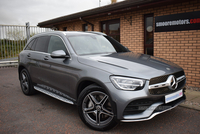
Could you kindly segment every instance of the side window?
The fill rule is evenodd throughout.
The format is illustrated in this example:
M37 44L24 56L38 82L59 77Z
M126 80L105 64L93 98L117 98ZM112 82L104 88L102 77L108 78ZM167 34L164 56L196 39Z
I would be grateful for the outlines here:
M35 43L35 39L34 39L30 42L29 43L25 49L26 50L34 50L33 46L35 46L33 44Z
M41 36L43 37L39 37L37 40L35 48L35 51L46 52L47 52L47 49L49 41L50 36Z
M48 53L50 53L50 54L54 51L58 50L62 50L66 52L67 52L66 47L64 43L60 37L56 36L51 36L49 43L48 49Z

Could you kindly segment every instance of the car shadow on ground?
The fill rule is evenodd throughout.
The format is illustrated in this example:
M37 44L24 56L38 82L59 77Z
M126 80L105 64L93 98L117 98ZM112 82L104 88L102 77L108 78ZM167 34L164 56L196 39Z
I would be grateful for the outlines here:
M21 90L18 78L17 72L17 68L7 68L3 69L0 69L0 129L0 133L19 133L30 134L41 133L45 134L58 133L78 133L82 134L99 133L156 133L199 133L200 123L200 111L197 111L180 107L176 107L176 108L165 113L158 115L152 119L148 121L137 122L131 123L120 123L114 128L108 131L104 132L100 132L92 130L83 123L79 117L77 107L73 105L67 104L41 93L37 93L36 95L28 96L24 95Z
M160 133L164 131L164 132L168 133L172 133L177 129L171 129L173 128L183 126L179 123L184 122L184 118L182 121L179 112L184 109L183 108L177 107L177 108L161 114L162 115L158 115L152 119L147 121L136 122L128 123L120 123L114 128L108 131L105 132L108 133L130 133L134 132L139 133ZM102 132L94 131L92 130L82 123L81 119L80 119L77 111L77 107L73 105L67 104L41 93L38 93L38 94L34 96L38 101L41 105L42 106L36 110L40 112L41 113L46 113L47 110L56 110L58 115L56 116L63 116L60 121L64 122L66 120L70 121L68 125L76 127L76 130L70 130L70 132L83 132L100 133ZM175 119L178 117L179 121Z

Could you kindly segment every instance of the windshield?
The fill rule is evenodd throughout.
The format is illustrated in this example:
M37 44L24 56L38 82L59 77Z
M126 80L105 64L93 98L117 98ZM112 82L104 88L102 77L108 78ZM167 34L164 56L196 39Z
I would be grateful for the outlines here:
M72 36L68 36L68 38L75 52L79 55L96 54L113 53L123 52L127 52L128 50L118 42L111 38L111 37L99 35L76 35Z

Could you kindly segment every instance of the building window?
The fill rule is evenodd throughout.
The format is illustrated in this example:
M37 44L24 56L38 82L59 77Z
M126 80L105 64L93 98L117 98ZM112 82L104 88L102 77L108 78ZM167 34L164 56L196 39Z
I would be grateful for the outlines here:
M67 31L67 27L63 27L63 31Z
M102 32L108 35L109 36L113 37L113 38L119 42L120 42L120 20L118 19L114 20L111 20L102 22L101 25L101 32Z
M144 53L150 55L154 56L153 55L154 53L153 46L153 33L154 35L153 30L153 14L147 14L149 15L145 15L144 18Z
M87 24L83 24L83 31L88 31L88 25Z

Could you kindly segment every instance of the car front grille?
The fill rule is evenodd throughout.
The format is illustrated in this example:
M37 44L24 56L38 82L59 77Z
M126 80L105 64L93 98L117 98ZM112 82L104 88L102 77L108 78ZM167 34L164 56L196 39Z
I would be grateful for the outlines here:
M158 77L157 77L150 79L150 81L149 85L151 85L159 83L165 82L170 75L173 75L177 78L184 75L184 72L182 71L172 74L168 75L166 75Z
M165 110L169 109L173 107L179 103L185 100L186 98L184 94L182 97L178 99L166 104L165 102L165 98L164 96L160 98L155 100L149 99L145 99L135 100L129 103L126 107L123 113L124 116L129 115L139 114L143 112L149 108L153 104L157 102L163 102L163 104L158 106L154 111L154 113L157 112L161 112Z
M166 103L163 104L157 107L154 112L160 112L168 109L173 107L179 103L185 100L186 98L186 97L184 94L182 97L176 100L166 104Z
M136 100L129 103L125 109L124 111L124 115L129 115L141 113L151 106L154 102L155 104L155 100L145 99L139 99L141 100Z
M168 86L157 88L149 89L149 93L153 95L160 95L164 94L171 93L175 92L181 89L185 86L186 81L185 77L184 79L181 79L178 83L178 85L176 89L174 90L169 89L169 87ZM170 75L174 75L177 79L178 78L185 75L183 71L178 72L173 74L161 76L159 77L157 77L150 79L150 83L149 84L150 86L156 84L162 83L167 81L167 80Z

